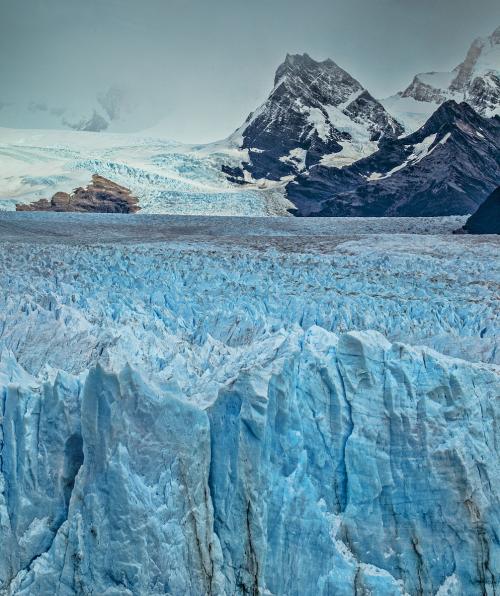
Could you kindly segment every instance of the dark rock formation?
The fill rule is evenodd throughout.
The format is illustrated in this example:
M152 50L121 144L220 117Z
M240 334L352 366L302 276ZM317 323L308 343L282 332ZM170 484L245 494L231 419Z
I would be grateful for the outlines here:
M287 188L288 197L296 206L298 215L333 216L425 216L460 215L473 213L500 182L500 117L483 118L467 104L448 101L439 108L420 130L402 139L385 138L377 152L344 168L329 167L321 165L314 166L304 175L299 175Z
M456 233L485 234L500 234L500 187L498 187L479 208L467 221L463 229Z
M70 122L63 118L63 124L68 127L74 130L88 132L100 132L105 130L108 128L109 124L105 118L94 110L92 116L83 118L77 122Z
M400 135L404 130L386 111L382 105L355 79L331 60L318 62L305 55L288 55L276 71L274 87L265 103L252 113L244 124L233 136L241 147L249 151L249 163L242 164L255 180L263 178L276 181L305 170L320 161L323 156L342 151L342 142L367 142ZM243 170L225 171L233 182L243 182Z
M79 187L71 194L60 192L56 193L50 200L42 199L30 204L16 204L16 211L37 211L70 212L113 213L134 213L139 210L138 201L127 188L121 186L99 175L93 175L91 184L86 187Z

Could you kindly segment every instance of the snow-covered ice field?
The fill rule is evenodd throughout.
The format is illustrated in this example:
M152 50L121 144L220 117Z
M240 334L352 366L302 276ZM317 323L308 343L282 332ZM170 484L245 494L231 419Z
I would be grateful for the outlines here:
M134 134L92 133L88 132L8 129L0 129L0 210L14 210L16 203L26 203L42 198L49 198L57 191L69 192L76 187L87 184L93 174L99 174L127 187L139 198L142 213L173 213L183 215L236 215L245 216L286 215L291 204L285 199L279 187L243 189L228 182L221 170L222 163L237 165L248 158L247 153L225 143L195 146L185 145L159 138L146 137Z
M500 392L500 237L451 235L464 219L326 219L124 216L0 213L0 544L0 594L207 594L304 595L495 594L500 566L499 406Z

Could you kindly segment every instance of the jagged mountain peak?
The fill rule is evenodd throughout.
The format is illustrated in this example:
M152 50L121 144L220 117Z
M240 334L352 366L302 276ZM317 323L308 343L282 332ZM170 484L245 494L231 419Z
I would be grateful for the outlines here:
M457 66L455 70L456 76L449 87L453 91L462 91L467 92L467 86L471 84L474 78L486 75L500 71L500 26L489 37L483 38L477 38L472 44L463 62Z
M307 169L327 156L348 153L342 159L354 160L376 150L378 141L385 137L395 137L403 132L402 127L388 114L380 103L354 78L330 59L318 62L306 54L287 54L285 61L277 68L274 86L266 101L248 117L245 123L231 138L249 153L249 161L240 172L228 171L232 179L240 182L249 180L248 173L253 181L264 179L280 181Z
M458 102L454 100L448 100L440 106L432 115L418 133L422 135L426 135L432 132L436 132L443 127L449 128L451 126L455 126L457 121L476 124L482 119L478 113L466 102Z
M403 123L407 133L418 129L436 109L439 105L452 98L458 102L465 101L484 116L491 117L500 113L500 26L489 36L476 39L471 45L464 60L456 68L449 72L429 72L417 74L406 89L380 103L399 121Z
M275 88L283 86L290 92L299 97L308 96L310 100L337 106L346 101L355 93L359 93L364 90L363 86L353 77L332 60L328 59L321 61L316 61L306 53L302 54L288 54L282 64L277 68L274 81Z

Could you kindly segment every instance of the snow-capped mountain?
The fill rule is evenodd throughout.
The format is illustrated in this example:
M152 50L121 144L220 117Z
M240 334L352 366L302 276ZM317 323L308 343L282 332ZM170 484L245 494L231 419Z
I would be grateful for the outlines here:
M489 37L476 39L470 48L464 61L451 72L430 72L416 75L410 85L403 91L393 96L381 101L388 112L404 125L407 132L412 132L422 125L429 116L444 102L452 99L458 102L465 101L481 114L489 118L500 113L500 26Z
M451 73L434 73L418 75L407 90L381 103L374 99L362 85L332 61L316 62L307 55L289 55L276 72L275 85L266 102L253 113L230 140L249 153L241 168L228 167L224 169L233 182L265 185L278 181L286 184L287 198L295 205L297 215L447 215L472 213L500 181L500 120L493 118L500 110L500 28L488 38L476 40L463 63Z
M400 139L387 139L376 153L343 169L323 166L312 167L306 175L301 175L287 187L288 197L296 206L299 215L364 216L422 216L472 214L498 184L500 177L500 117L483 118L467 104L448 101L439 108L422 128L410 135Z
M305 55L288 55L277 70L273 88L267 100L251 114L243 125L230 139L232 143L248 151L249 162L244 164L244 171L232 169L225 170L237 181L266 179L277 181L305 170L331 154L338 162L349 163L376 150L378 140L399 136L404 130L370 94L361 84L330 59L318 62Z
M69 102L55 105L45 98L38 98L22 102L5 100L0 102L0 126L12 128L37 129L50 129L55 130L66 129L89 132L137 132L153 125L157 119L156 112L150 101L138 97L137 93L126 87L113 85L104 91L94 94L87 90L77 91Z

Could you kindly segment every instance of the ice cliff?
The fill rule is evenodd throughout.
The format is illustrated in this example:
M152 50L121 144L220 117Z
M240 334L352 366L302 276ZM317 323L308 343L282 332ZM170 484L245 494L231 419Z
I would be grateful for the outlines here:
M253 252L243 255L236 248L205 245L98 246L4 243L0 255L0 545L0 594L7 595L300 595L493 595L499 592L500 550L499 371L496 365L498 263L493 239L384 236L341 243L328 254ZM476 259L477 265L466 280L461 271ZM437 352L446 348L461 359Z

